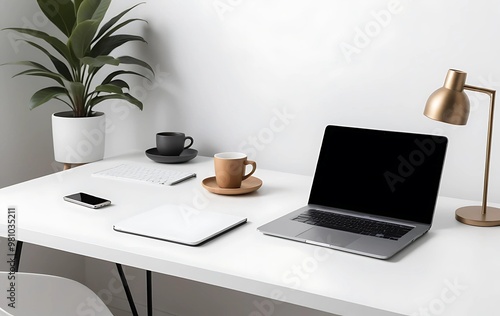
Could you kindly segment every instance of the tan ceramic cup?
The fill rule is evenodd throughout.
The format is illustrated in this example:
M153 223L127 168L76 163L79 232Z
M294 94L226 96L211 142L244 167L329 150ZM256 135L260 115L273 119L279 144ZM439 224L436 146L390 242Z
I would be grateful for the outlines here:
M221 188L240 188L242 181L251 176L256 171L256 163L247 159L247 157L244 153L232 152L222 152L214 155L214 163L217 185ZM249 173L245 175L246 167L247 165L251 165L252 169Z

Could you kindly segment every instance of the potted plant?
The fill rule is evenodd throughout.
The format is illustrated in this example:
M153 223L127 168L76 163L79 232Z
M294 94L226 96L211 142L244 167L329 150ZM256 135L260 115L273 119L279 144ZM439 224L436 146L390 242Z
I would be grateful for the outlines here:
M94 111L94 107L102 102L110 100L122 100L130 103L142 110L143 106L142 102L130 94L130 86L122 77L127 74L147 78L143 74L117 67L124 64L135 65L145 68L153 73L152 69L146 62L131 56L114 57L110 55L116 48L133 41L146 42L141 36L115 33L123 27L135 22L146 22L136 18L122 21L123 16L140 4L131 7L103 23L104 18L112 0L36 0L45 17L61 32L56 37L38 30L27 28L5 28L23 35L18 38L50 61L48 67L36 61L21 61L8 63L28 67L13 77L24 75L47 78L52 85L35 92L30 99L29 108L33 109L52 100L61 101L69 107L70 111L52 114L55 160L64 163L84 163L103 159L104 153L105 117L103 113ZM104 69L108 70L107 76L97 82L97 74L101 74Z

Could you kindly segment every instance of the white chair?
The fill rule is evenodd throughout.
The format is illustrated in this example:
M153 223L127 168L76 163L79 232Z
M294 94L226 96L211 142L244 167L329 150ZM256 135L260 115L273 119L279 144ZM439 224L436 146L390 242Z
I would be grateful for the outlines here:
M75 281L61 277L39 274L18 272L14 274L10 274L7 272L0 272L0 290L2 294L0 298L0 315L16 316L113 316L112 314L103 302L95 293L85 286Z

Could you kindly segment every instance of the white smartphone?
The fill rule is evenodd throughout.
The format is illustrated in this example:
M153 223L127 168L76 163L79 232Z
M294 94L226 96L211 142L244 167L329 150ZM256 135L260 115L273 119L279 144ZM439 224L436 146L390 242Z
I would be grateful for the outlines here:
M103 207L111 204L111 201L98 197L88 194L80 192L81 193L77 193L66 196L63 197L64 200L70 202L87 207L95 209Z

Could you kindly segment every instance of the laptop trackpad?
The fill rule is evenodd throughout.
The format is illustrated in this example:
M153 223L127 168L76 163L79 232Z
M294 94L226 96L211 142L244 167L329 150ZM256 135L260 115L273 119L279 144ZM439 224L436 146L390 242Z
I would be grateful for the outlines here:
M315 227L310 229L305 232L295 236L306 240L313 241L319 243L341 247L345 247L361 237L353 234L348 233L319 227Z

